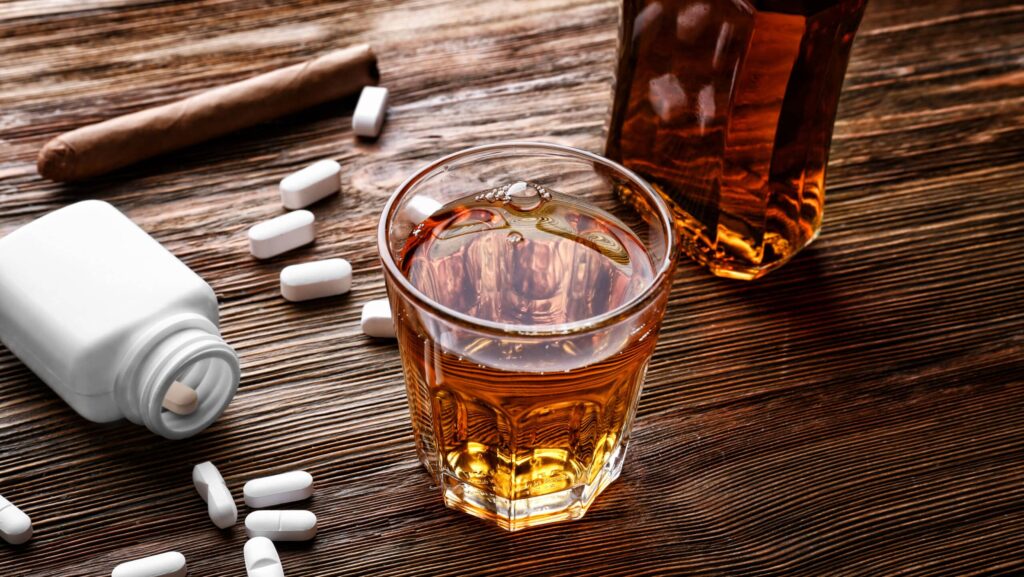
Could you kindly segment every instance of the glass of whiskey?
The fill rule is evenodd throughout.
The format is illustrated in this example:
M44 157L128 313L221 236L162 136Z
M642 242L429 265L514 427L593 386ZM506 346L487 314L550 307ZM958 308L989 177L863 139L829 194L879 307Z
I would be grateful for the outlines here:
M397 333L418 457L436 480L447 506L493 522L509 531L583 516L600 492L620 475L639 396L668 299L678 246L670 207L647 182L617 163L591 153L555 144L511 142L476 147L452 154L426 166L401 185L385 207L379 226L378 244Z

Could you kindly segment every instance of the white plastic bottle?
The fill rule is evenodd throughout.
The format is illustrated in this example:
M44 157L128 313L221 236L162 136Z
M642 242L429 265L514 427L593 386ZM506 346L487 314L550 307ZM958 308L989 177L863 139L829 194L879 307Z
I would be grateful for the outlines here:
M83 417L99 423L125 418L171 440L189 437L205 429L222 414L237 390L240 374L237 353L219 336L217 300L211 286L109 203L85 200L47 214L0 239L0 340ZM163 409L163 398L175 380L196 390L199 408L186 416Z

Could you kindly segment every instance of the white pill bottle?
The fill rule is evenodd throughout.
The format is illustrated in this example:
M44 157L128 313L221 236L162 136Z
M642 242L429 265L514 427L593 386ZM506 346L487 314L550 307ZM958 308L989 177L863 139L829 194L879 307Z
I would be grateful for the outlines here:
M238 355L220 336L217 300L211 286L109 203L85 200L50 213L0 239L0 340L83 417L95 422L110 422L125 418L171 440L190 437L208 427L223 413L237 390L240 374ZM199 407L189 415L178 415L163 408L163 400L175 380L195 390Z

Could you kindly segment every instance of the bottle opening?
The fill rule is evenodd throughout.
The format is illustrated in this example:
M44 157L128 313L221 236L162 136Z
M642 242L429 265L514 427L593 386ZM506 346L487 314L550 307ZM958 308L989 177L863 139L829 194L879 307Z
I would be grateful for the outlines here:
M221 342L219 347L214 343L209 343L173 367L168 367L150 396L150 416L146 423L151 430L167 438L176 439L192 436L212 424L224 411L236 392L239 376L238 360L229 347Z
M216 356L210 356L187 364L172 377L162 397L160 416L160 421L169 431L187 436L198 427L200 431L214 421L223 411L233 395L237 384L237 364Z
M130 355L132 360L118 381L118 399L127 418L168 439L181 439L193 436L211 425L224 411L235 395L240 378L240 369L237 354L220 336L215 326L207 320L187 316L172 320L155 329L141 341L139 348Z

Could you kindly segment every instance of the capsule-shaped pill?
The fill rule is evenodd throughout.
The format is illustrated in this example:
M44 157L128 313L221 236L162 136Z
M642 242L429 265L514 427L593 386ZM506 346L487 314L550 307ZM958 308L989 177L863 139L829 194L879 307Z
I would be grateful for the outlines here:
M264 537L256 537L248 540L244 547L244 559L248 577L284 577L284 571L276 548L272 541Z
M13 545L19 545L28 541L33 536L33 529L30 517L3 497L0 495L0 536L7 542Z
M313 478L308 472L299 470L250 480L243 487L244 502L251 508L264 508L305 499L310 497L313 492Z
M312 242L315 237L314 216L311 212L304 210L296 210L255 225L249 229L248 234L251 255L259 259L267 259Z
M312 539L317 534L317 518L315 514L309 511L301 510L261 510L250 513L245 520L246 531L250 538L264 537L274 541L306 541Z
M296 302L338 295L346 293L350 290L352 281L352 268L349 262L340 258L335 258L318 261L303 263L286 267L280 272L280 288L282 296L287 300Z
M361 93L353 114L352 126L355 134L366 137L375 137L379 135L386 113L389 95L388 88L377 86L365 86Z
M336 161L327 159L319 161L287 176L280 182L279 189L283 206L288 209L296 209L303 208L339 191L340 187L340 166Z
M199 399L196 391L187 385L175 380L168 390L162 403L163 408L176 414L186 416L194 413L198 406Z
M204 462L195 466L193 470L193 480L196 490L202 499L207 503L209 517L218 528L225 529L234 525L237 520L237 508L232 495L219 471L212 462Z
M112 571L111 577L185 577L187 573L186 558L180 553L172 551L120 564Z
M379 338L394 338L396 335L390 305L388 299L380 299L366 302L362 308L361 319L361 327L363 332L368 336Z

